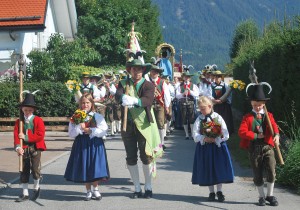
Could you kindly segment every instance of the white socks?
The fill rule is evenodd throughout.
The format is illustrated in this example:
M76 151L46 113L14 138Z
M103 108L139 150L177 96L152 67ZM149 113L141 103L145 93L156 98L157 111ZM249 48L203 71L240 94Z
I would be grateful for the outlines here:
M87 190L87 193L86 198L91 198L92 197L92 193L91 190Z
M210 185L212 186L208 186L209 190L210 193L214 193L214 185Z
M187 137L189 137L188 129L188 125L183 125L186 136Z
M261 197L265 198L264 189L264 185L260 185L262 186L257 186L258 191L259 195L259 197Z
M159 129L159 133L161 144L164 145L164 129Z
M29 196L28 187L28 183L22 183L23 193L24 196Z
M148 190L152 191L152 182L151 184L152 178L150 170L149 165L147 165L143 164L143 170L145 178L145 187L144 185L145 191Z
M217 192L222 192L222 184L217 184Z
M40 179L36 179L38 180L34 180L34 182L33 189L38 190L39 188L39 183Z
M98 197L102 195L100 193L98 187L99 186L95 187L94 186L94 191L93 192L95 197Z
M272 183L267 182L267 196L273 196L274 182Z
M141 190L140 182L139 177L138 165L127 165L129 172L130 172L131 178L135 187L135 192L140 192Z

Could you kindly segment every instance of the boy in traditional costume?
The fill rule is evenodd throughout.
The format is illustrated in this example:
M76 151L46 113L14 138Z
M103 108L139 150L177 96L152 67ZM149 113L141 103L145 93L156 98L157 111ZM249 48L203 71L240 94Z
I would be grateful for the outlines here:
M253 179L254 183L257 187L259 195L258 205L265 206L267 200L271 206L278 206L277 198L273 196L273 192L275 180L275 170L276 162L273 147L274 149L275 144L279 144L279 130L272 114L270 113L265 113L264 109L265 103L271 98L266 98L263 89L263 84L267 84L271 88L268 84L264 82L259 84L251 83L247 86L246 90L246 94L248 87L253 85L253 90L248 99L251 101L252 111L244 116L241 123L238 133L241 139L240 147L249 151L249 157L252 169L253 169ZM275 135L273 137L269 128L267 123L266 114L267 114L269 118ZM264 171L266 172L267 190L267 196L265 196L264 189L264 182L263 177Z
M151 180L152 174L155 175L155 158L161 156L163 151L160 142L159 134L153 111L151 107L154 99L154 85L143 77L151 68L151 64L145 64L139 59L134 59L126 63L126 66L132 77L120 81L115 97L118 102L123 104L122 110L123 128L121 135L125 146L127 167L128 167L135 188L135 192L131 196L131 198L152 198L152 182ZM140 156L143 166L142 166L145 178L145 194L143 195L140 183L139 175L139 171L137 163L138 157L138 149L140 152ZM127 116L123 113L128 108ZM126 132L124 128L124 123L126 123Z
M20 105L20 107L24 115L24 130L22 131L19 130L19 124L20 118L15 122L14 133L14 143L15 151L19 154L17 155L22 155L23 162L23 166L22 171L20 174L20 181L22 184L23 192L21 196L15 202L21 202L29 200L28 183L29 183L30 171L32 175L34 183L32 200L36 200L40 194L40 187L39 183L41 178L41 152L46 150L45 139L44 141L45 133L45 127L42 118L38 117L33 114L37 107L34 100L34 93L38 91L36 91L32 93L28 92L25 96L25 98ZM23 148L20 147L20 142L23 141Z

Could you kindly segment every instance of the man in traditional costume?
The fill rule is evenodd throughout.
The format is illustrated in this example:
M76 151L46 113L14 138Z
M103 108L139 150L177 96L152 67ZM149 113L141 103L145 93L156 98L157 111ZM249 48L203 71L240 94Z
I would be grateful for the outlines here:
M93 96L94 102L99 102L100 100L100 92L97 86L90 83L90 73L88 72L83 72L82 75L81 80L82 78L82 84L80 84L80 92L82 95L90 93ZM79 96L78 101L79 99L82 96Z
M167 119L165 127L166 131L166 135L169 135L172 131L173 127L171 127L172 119L173 115L172 111L173 113L173 108L172 108L174 97L175 99L175 90L174 86L170 83L170 79L169 76L163 76L163 78L169 89L171 99L171 103L169 107L169 113L166 118Z
M154 95L153 106L156 122L158 126L161 143L164 150L167 148L164 144L164 139L166 134L166 130L165 126L166 122L166 116L170 115L170 110L169 108L171 103L171 99L170 92L168 86L165 81L158 76L163 72L163 69L159 68L158 66L153 64L151 68L150 75L150 81L154 84L155 88Z
M192 129L195 118L195 100L199 95L199 90L197 86L191 82L191 77L194 74L190 74L189 69L185 69L185 72L182 74L184 82L177 88L176 94L176 98L179 99L181 115L184 129L186 136L186 140L189 140L189 135L188 124L190 124L190 128Z
M104 87L105 91L105 95L104 100L103 102L106 107L105 114L105 119L108 124L110 124L111 136L113 136L115 135L114 128L115 127L114 120L114 109L113 109L115 102L116 104L114 96L116 92L116 88L114 84L113 75L113 73L111 72L107 72L105 73L104 74L104 79L103 84L104 84L102 88ZM102 91L104 90L100 90Z
M212 95L211 82L209 81L209 77L210 77L208 73L207 74L207 70L206 68L202 70L202 72L199 77L200 81L199 85L198 83L199 92L199 96L206 96L210 98L211 99L212 99Z
M152 175L155 175L155 159L160 156L161 156L163 151L160 142L159 133L152 108L152 104L154 99L154 85L150 82L144 79L143 77L151 68L151 64L144 64L140 59L134 59L126 63L126 67L131 75L131 78L128 77L120 81L115 97L118 103L122 103L122 110L123 128L121 135L125 146L127 166L131 176L131 178L135 187L135 191L131 196L131 198L152 198L152 184L151 179ZM140 183L139 175L139 171L137 163L138 157L138 149L140 152L140 157L142 162L142 166L145 178L145 194L143 195ZM124 123L126 123L126 131L124 131ZM128 113L124 112L128 109Z

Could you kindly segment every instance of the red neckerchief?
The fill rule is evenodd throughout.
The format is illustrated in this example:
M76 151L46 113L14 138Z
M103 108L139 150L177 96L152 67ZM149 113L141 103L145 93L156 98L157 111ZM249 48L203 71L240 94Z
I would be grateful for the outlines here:
M184 83L184 90L188 89L187 88L187 87L190 88L191 84L191 83L190 81L188 85L187 85L185 81ZM188 97L190 94L190 90L188 93Z

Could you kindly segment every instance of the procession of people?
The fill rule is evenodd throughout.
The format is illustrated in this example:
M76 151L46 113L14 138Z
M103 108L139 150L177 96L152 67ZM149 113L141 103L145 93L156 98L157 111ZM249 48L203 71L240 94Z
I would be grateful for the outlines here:
M106 154L105 142L120 134L125 147L124 162L129 172L133 185L132 199L144 198L149 199L156 195L152 180L157 174L157 161L168 149L165 141L175 128L182 131L185 137L181 140L193 140L195 144L194 160L191 176L191 184L208 187L209 191L207 201L225 202L225 196L222 190L223 184L234 183L234 170L229 149L226 143L234 132L233 114L231 106L232 98L231 86L224 81L224 73L214 64L205 66L198 75L192 65L182 65L179 74L174 74L173 66L169 59L170 51L163 47L160 55L154 58L154 63L145 63L142 51L139 46L132 46L127 50L126 69L118 72L106 71L96 75L89 72L82 72L80 76L81 80L80 88L74 95L77 107L69 122L68 134L74 141L65 171L64 178L68 181L84 184L86 192L85 201L102 199L100 185L111 179L109 168L110 162ZM272 114L264 110L267 99L260 84L250 83L246 89L254 87L248 99L253 109L250 114L245 114L238 132L241 139L241 148L248 150L254 175L254 184L258 187L259 197L258 205L263 206L268 202L272 206L278 206L278 200L273 194L275 178L275 161L273 147L279 144L279 131ZM37 108L34 101L34 94L27 93L24 101L20 102L21 119L16 121L14 133L14 147L22 162L20 181L22 185L22 193L15 202L22 202L30 199L28 190L29 176L31 171L34 181L32 200L38 199L41 190L39 182L41 178L40 160L41 152L47 149L44 139L45 130L44 121L33 113ZM144 190L141 186L138 163L141 159L144 181ZM267 168L267 195L265 196L263 174L265 165ZM132 25L131 40L130 44L137 44L134 31ZM193 77L198 77L200 82L195 84ZM268 130L272 126L272 133Z

